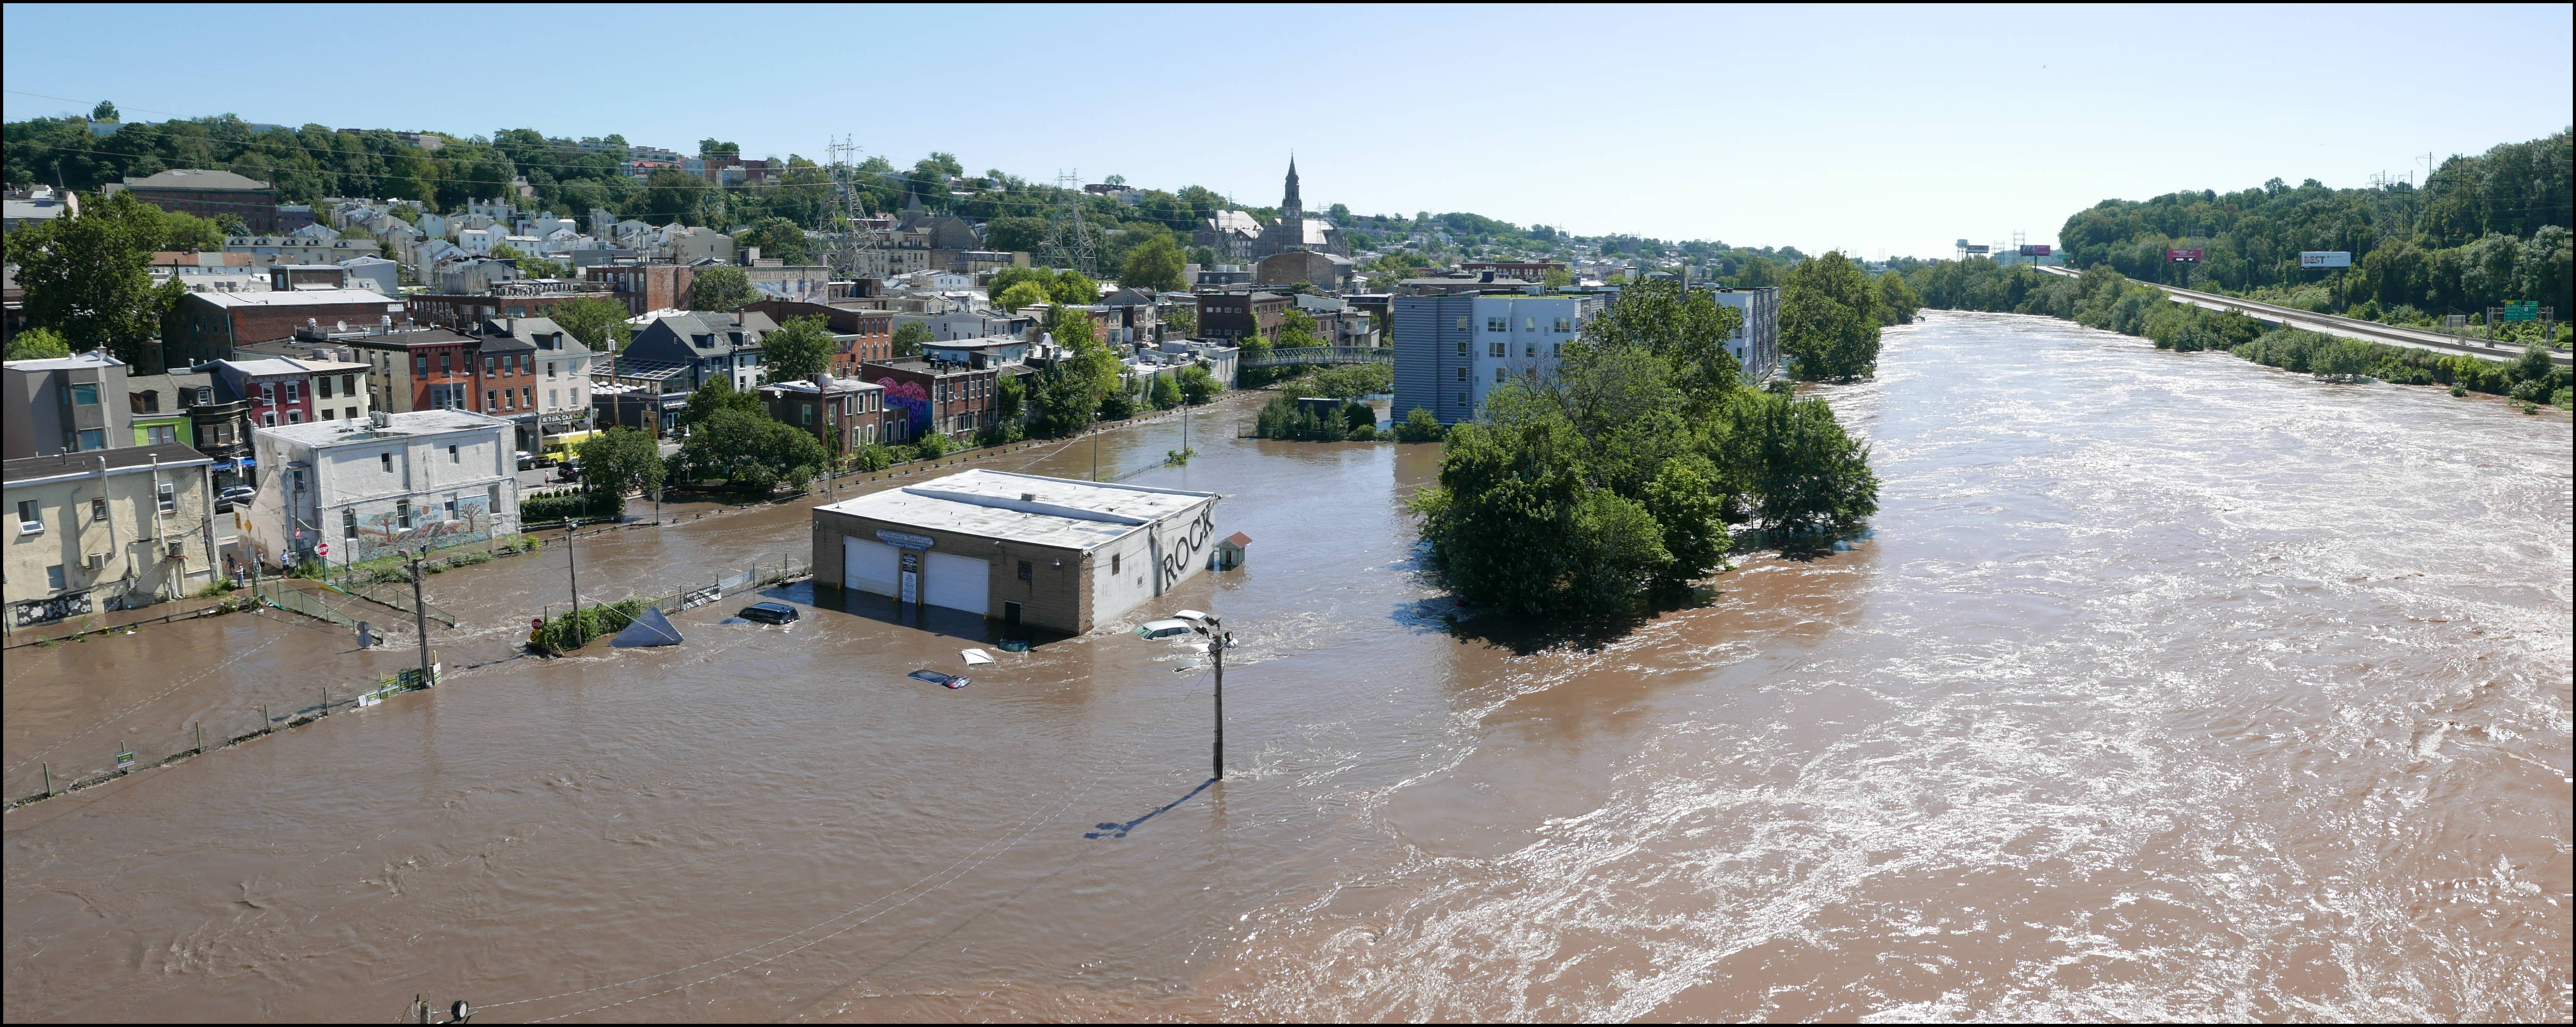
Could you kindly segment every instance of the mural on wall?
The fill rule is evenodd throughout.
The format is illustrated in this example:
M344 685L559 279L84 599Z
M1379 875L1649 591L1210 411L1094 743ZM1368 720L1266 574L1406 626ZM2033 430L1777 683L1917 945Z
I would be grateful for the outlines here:
M816 303L824 303L828 298L828 281L816 278L754 280L751 284L755 291L767 298Z
M471 495L458 497L455 519L445 519L445 511L440 506L413 510L411 527L403 528L398 510L390 506L373 513L362 513L358 518L358 534L349 554L341 559L360 561L397 554L424 547L433 549L491 540L495 527L488 495Z
M904 382L888 377L877 382L884 390L884 402L890 408L906 411L909 429L905 437L915 439L923 437L931 422L931 401L925 389L917 383Z
M1164 535L1158 540L1166 547L1159 560L1156 594L1160 594L1185 576L1198 568L1200 555L1213 537L1213 502L1202 507L1198 516L1176 535Z

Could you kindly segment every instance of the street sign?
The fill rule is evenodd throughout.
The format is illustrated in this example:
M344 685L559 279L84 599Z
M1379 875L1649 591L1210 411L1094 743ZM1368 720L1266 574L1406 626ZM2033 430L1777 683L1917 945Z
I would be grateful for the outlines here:
M2020 255L2036 257L2048 256L2052 254L2052 247L2048 245L2025 245L2020 248Z
M2302 251L2299 256L2301 269L2318 269L2349 268L2351 264L2351 254L2347 251Z
M317 555L327 558L330 551L330 545L326 542L324 543L317 543L316 548Z
M2174 249L2168 248L2166 252L2166 261L2171 262L2202 262L2204 251L2198 248L2186 249Z
M2537 301L2510 301L2502 306L2502 321L2537 321L2539 316L2539 307Z
M1985 254L1989 253L1990 247L1986 245L1980 244L1978 245L1970 245L1962 247L1964 252L1970 254Z

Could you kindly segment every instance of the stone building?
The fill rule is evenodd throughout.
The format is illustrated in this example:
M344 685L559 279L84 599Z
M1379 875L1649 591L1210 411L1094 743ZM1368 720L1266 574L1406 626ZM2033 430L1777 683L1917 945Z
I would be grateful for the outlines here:
M1246 256L1254 260L1293 250L1310 250L1348 257L1349 251L1340 229L1321 219L1308 217L1302 205L1298 175L1292 158L1285 179L1285 188L1280 219L1262 229L1258 237L1252 241Z

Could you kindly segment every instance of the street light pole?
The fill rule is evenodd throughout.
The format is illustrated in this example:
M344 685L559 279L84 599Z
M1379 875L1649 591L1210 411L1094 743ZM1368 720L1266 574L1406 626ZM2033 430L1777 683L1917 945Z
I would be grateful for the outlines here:
M428 643L428 633L422 589L422 578L419 553L415 550L407 555L415 604L415 619L420 663L421 687L428 688L433 686L431 653Z
M1208 614L1195 628L1199 633L1209 638L1209 651L1213 659L1214 675L1214 723L1211 780L1221 780L1223 776L1223 728L1222 695L1223 653L1230 645L1230 633L1222 630L1220 619Z

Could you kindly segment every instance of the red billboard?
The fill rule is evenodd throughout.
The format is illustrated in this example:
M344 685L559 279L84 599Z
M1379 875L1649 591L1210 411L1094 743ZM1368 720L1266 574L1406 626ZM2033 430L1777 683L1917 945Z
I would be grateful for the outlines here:
M2053 249L2048 245L2025 245L2020 248L2020 254L2023 256L2042 257L2051 255Z
M2167 262L2202 262L2204 250L2196 249L2166 249L2166 258Z

